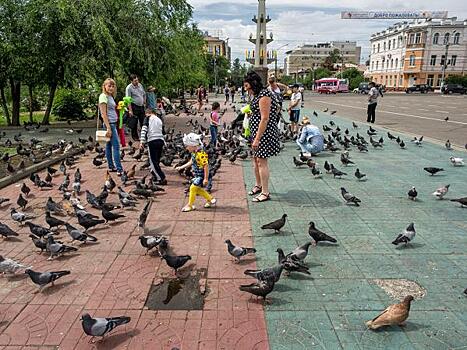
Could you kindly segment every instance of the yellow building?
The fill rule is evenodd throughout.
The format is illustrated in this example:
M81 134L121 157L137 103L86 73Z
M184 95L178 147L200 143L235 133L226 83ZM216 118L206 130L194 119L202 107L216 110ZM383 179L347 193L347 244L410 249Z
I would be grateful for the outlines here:
M227 41L219 38L220 37L210 36L207 31L206 33L205 31L203 38L204 37L206 53L207 51L209 54L218 56L222 56L226 58L230 61L231 57L231 50L229 46Z

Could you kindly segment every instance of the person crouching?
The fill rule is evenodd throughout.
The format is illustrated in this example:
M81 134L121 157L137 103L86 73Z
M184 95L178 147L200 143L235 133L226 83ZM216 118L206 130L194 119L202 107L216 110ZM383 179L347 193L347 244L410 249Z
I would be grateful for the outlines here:
M315 155L320 152L324 150L324 137L318 127L314 125L312 125L308 117L305 116L302 121L302 127L300 135L297 139L297 144L300 148L303 153L310 153L310 155Z

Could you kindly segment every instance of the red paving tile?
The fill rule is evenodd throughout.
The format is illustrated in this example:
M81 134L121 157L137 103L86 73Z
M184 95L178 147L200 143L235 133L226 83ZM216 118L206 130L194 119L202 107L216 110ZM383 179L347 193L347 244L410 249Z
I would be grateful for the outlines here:
M171 168L165 168L169 183L164 192L156 194L146 225L146 231L167 236L174 253L192 255L192 260L179 271L181 275L193 274L199 269L207 279L204 310L188 311L150 311L144 306L148 292L153 282L165 277L173 278L173 271L155 254L145 255L137 237L143 232L135 223L145 201L141 201L136 210L117 210L126 217L113 225L99 225L88 232L98 238L98 243L75 244L79 251L50 261L46 253L40 254L29 239L29 229L12 221L8 209L15 206L19 185L12 185L0 190L0 195L11 199L12 205L0 208L0 220L16 230L21 235L16 239L4 240L0 247L0 254L16 260L39 271L70 270L71 274L58 280L54 287L45 288L42 293L35 293L38 288L23 274L0 278L0 349L171 349L176 347L182 350L201 349L268 349L268 344L262 304L248 294L238 291L238 285L252 282L244 276L243 270L256 267L254 255L246 256L239 264L227 253L225 239L231 239L235 244L253 246L241 163L231 164L224 158L222 167L214 179L213 195L219 200L216 208L203 209L203 199L197 199L197 211L182 214L181 209L187 202L182 178ZM85 312L98 317L128 315L133 318L129 324L118 328L102 342L90 343L90 338L83 333L79 317ZM49 195L58 202L62 198L56 189L64 177L60 175L53 178L54 190L39 191L33 187L28 179L23 180L33 189L26 212L35 216L32 221L45 226L44 205ZM72 176L78 166L83 174L83 188L98 194L104 178L105 168L96 169L92 166L90 156L85 156L69 172ZM185 124L187 117L168 117L169 123ZM57 237L67 243L70 237L62 227ZM108 202L119 203L116 192L109 194ZM79 228L76 218L64 216L63 219ZM122 164L128 169L134 162L128 157ZM141 177L147 174L146 170L138 170L136 176ZM224 117L227 121L233 116L228 111ZM87 208L92 213L100 215L98 210ZM80 201L86 202L83 193ZM139 162L137 169L144 163Z

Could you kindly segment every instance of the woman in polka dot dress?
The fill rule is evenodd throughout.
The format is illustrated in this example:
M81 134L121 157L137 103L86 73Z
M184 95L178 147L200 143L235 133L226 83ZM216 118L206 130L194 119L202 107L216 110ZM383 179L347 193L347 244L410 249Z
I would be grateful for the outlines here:
M280 105L276 97L273 93L263 86L260 76L254 72L249 72L244 79L244 88L253 97L250 106L252 113L250 117L250 127L253 153L253 162L256 182L255 185L248 194L254 196L253 202L263 202L270 199L269 184L269 175L268 158L277 155L280 149L278 124L280 109Z

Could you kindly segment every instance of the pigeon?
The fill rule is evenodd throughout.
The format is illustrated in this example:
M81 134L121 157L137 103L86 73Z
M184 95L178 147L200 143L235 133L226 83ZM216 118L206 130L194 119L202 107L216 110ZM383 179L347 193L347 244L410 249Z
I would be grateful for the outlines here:
M311 169L312 174L314 177L315 178L321 178L323 174L322 173L318 168L315 167L317 166L313 166Z
M142 228L144 228L150 210L153 202L151 201L153 200L148 200L139 217L138 222L138 226Z
M244 271L244 274L255 278L260 281L265 281L273 278L274 282L278 282L283 271L284 267L282 264L278 264L273 267L266 268L261 270L254 270L248 269Z
M0 205L4 205L3 204L8 202L11 200L8 198L0 197Z
M242 256L252 253L256 253L256 249L254 248L248 248L236 246L232 244L231 240L225 240L229 254L237 259L237 262L239 262Z
M467 197L464 197L456 199L452 199L449 201L453 202L457 202L461 204L461 207L467 206Z
M278 254L278 260L279 264L283 265L285 270L290 273L291 272L297 272L304 273L310 275L310 273L308 267L299 262L299 261L291 259L289 255L286 257L282 249L280 247L276 250Z
M447 115L444 119L444 121L448 122L449 121L449 117Z
M296 167L297 167L301 166L305 164L306 163L300 160L298 160L294 155L293 160L293 161Z
M347 173L341 171L336 168L331 164L331 172L332 172L334 179L336 176L340 178L344 175L347 175Z
M10 214L11 218L15 221L21 224L22 224L27 220L29 220L33 218L25 214L16 210L17 209L12 208Z
M347 204L350 203L356 204L354 205L358 207L360 202L361 204L361 200L349 192L343 187L341 187L341 194Z
M315 111L313 111L313 115L316 117L318 117L318 113Z
M332 115L333 115L337 113L337 112L338 111L334 110L329 113Z
M364 179L366 176L366 174L360 172L359 168L357 168L354 175L355 175L355 176L359 181L364 180Z
M418 140L417 137L414 137L413 141L412 139L411 142L412 142L416 145L420 147L421 147L421 145L423 141L423 136L421 136Z
M28 236L31 238L34 245L41 250L40 253L41 253L45 250L47 250L46 246L46 242L39 237L35 235L31 234Z
M344 166L348 166L350 164L356 164L347 157L343 154L341 154L341 159L340 157L341 162Z
M103 337L117 327L129 323L131 320L131 318L126 316L121 316L109 318L92 318L88 313L82 314L81 320L83 329L86 334L93 337Z
M21 189L20 189L23 194L24 194L27 198L31 190L27 185L23 182Z
M415 187L413 186L408 192L407 194L409 199L413 200L414 201L415 201L418 194L418 192L417 192Z
M259 297L262 297L265 303L267 295L273 291L275 283L273 278L272 278L262 281L258 281L254 283L247 285L240 285L238 290L250 293Z
M25 269L28 267L26 266L21 264L11 259L7 258L4 258L1 254L0 257L0 272L3 274L7 273L10 274L14 274L19 270Z
M188 261L192 259L190 255L180 255L182 256L164 254L162 257L166 262L168 266L174 269L176 275L178 269L185 265Z
M52 233L52 231L46 228L39 225L37 225L29 221L25 223L29 228L31 233L38 237L44 237Z
M388 307L381 313L373 319L366 322L366 326L371 330L375 330L381 327L388 326L398 325L402 326L409 316L409 314L411 303L414 299L412 295L407 295L401 303L391 305Z
M310 220L309 225L308 233L310 236L315 242L314 244L316 245L320 242L324 242L325 241L335 243L337 243L337 240L316 228L315 224L312 220L311 222Z
M354 128L358 128L358 125L354 122L352 122L353 129Z
M449 139L448 139L445 144L446 149L448 150L452 150L452 146Z
M99 224L101 224L105 223L105 220L100 220L91 218L86 216L82 216L78 215L78 224L85 228L85 232L90 228L91 228Z
M414 239L416 232L415 233L414 223L412 223L401 233L400 233L392 243L392 244L397 245L403 243L407 244Z
M162 236L144 235L140 235L138 238L141 244L145 249L146 247L146 251L145 255L149 253L150 251L151 250L159 246L163 239L166 239Z
M287 256L291 258L291 259L296 260L303 261L306 257L308 255L308 251L309 247L312 243L310 242L308 242L304 244L303 245L296 248Z
M281 228L285 225L286 221L287 214L283 214L281 218L267 224L261 226L261 229L270 229L274 230L274 233L276 233L280 232Z
M66 275L70 275L70 271L65 270L63 271L41 272L34 271L31 269L26 269L25 272L35 284L39 286L39 291L42 291L42 288L46 286L46 285L50 283L53 287L55 281L60 278Z
M19 235L8 226L7 225L0 222L0 235L2 235L4 239L9 239L7 238L17 236Z
M72 240L70 241L72 242L76 240L82 242L82 243L91 242L97 242L97 238L89 234L85 233L74 227L70 224L66 222L66 229Z
M59 219L52 216L51 215L49 211L46 211L46 215L45 219L47 224L49 225L49 229L51 229L54 227L64 226L66 223L63 221Z
M50 256L47 260L52 260L54 256L57 256L68 252L77 251L77 248L65 245L59 242L54 241L53 237L50 234L47 238L47 250L50 254Z
M325 113L330 109L326 108L322 111Z
M429 173L430 173L431 177L432 176L441 171L445 171L444 170L443 168L431 167L425 167L424 170Z
M125 216L121 214L117 214L107 210L104 207L102 210L102 216L105 220L106 225L109 221L114 221L120 218L126 217Z
M326 160L324 164L324 169L325 169L327 173L331 173L331 169L332 169L330 165L327 160Z
M56 202L50 197L48 197L48 199L46 203L46 210L52 213L61 214L63 214L63 208L60 204Z
M448 192L450 185L449 183L448 185L438 188L435 192L431 193L439 199L441 200Z
M455 166L463 166L464 164L463 158L455 157L451 156L450 159L452 165Z
M403 140L401 140L399 144L399 145L401 149L405 149L405 144Z
M24 211L26 207L28 203L28 201L27 200L23 198L22 194L20 193L16 203L20 207L21 207Z

